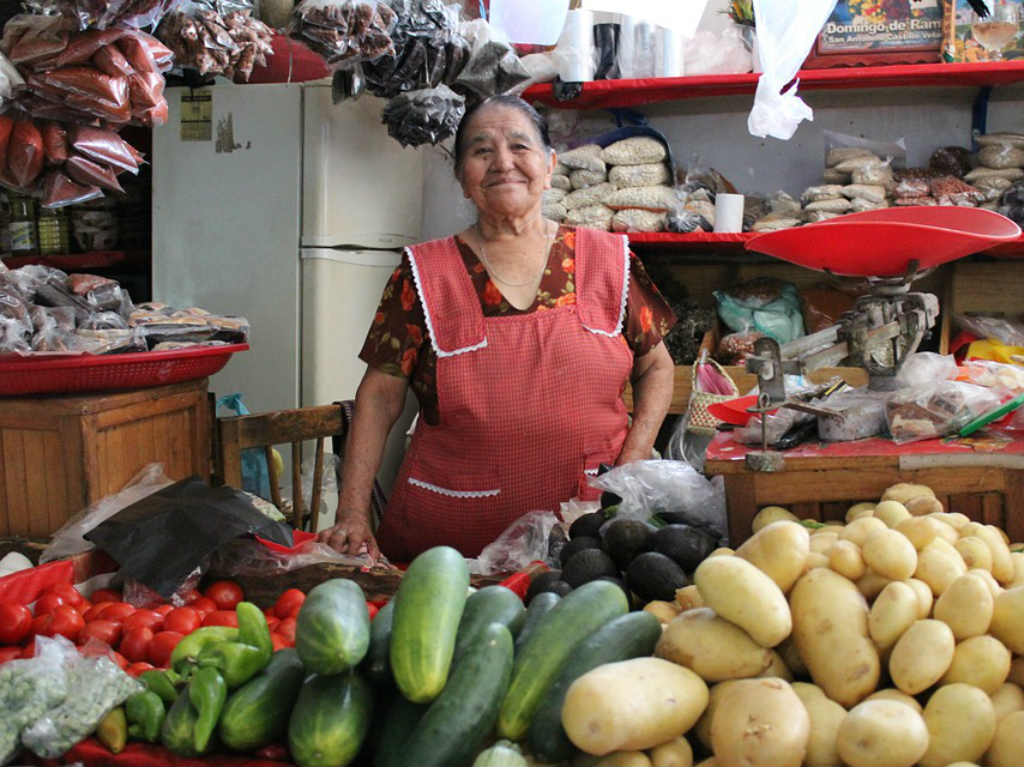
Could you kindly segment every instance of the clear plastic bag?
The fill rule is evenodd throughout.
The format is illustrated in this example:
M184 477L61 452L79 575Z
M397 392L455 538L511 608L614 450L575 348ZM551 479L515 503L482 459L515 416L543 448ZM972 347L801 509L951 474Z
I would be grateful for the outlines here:
M385 56L394 56L396 51L390 34L395 25L397 14L386 2L375 0L302 0L294 9L289 34L299 40L324 57L328 67L332 70Z
M210 570L229 576L263 576L283 574L300 568L321 564L333 564L352 567L369 568L374 565L387 566L389 561L382 554L375 562L366 554L355 556L340 553L331 547L314 539L300 545L290 552L275 551L252 538L237 538L220 546L210 559Z
M858 155L868 161L863 164L867 166L875 165L879 161L887 163L890 167L903 168L906 163L907 150L905 137L901 137L895 140L881 140L852 135L829 130L823 131L825 165L829 167L829 161L833 160L831 167L835 167L845 161L854 160L854 156L847 156L841 151L846 148L864 151ZM845 172L851 172L857 168L850 168ZM850 151L849 155L856 154Z
M161 595L140 581L132 578L125 579L122 590L122 597L123 601L138 608L154 608L164 603L169 603L176 607L186 606L190 597L195 595L203 574L203 567L196 567L167 599Z
M759 331L773 338L782 345L804 335L803 319L799 294L792 283L786 282L772 288L765 283L765 290L753 293L748 291L748 286L737 286L727 291L714 291L719 316L725 325L735 332Z
M952 355L943 355L933 352L915 352L908 356L901 366L896 378L902 387L924 387L939 381L955 378L958 372L956 361Z
M467 60L454 82L454 86L461 90L470 92L482 99L490 96L508 92L528 80L530 75L519 61L514 49L502 33L481 18L461 23L459 34L469 42L470 50Z
M35 654L33 658L12 660L0 665L0 709L3 713L4 721L0 728L0 764L7 764L17 753L20 747L20 736L23 729L63 702L69 692L67 667L70 661L77 657L77 652L71 642L59 635L52 639L42 636L35 637Z
M760 446L762 442L762 417L766 426L764 434L769 446L779 441L790 429L799 424L813 420L815 416L811 414L789 408L780 408L773 413L763 415L754 414L744 427L737 428L734 432L734 436L737 441L743 444Z
M471 572L483 575L515 572L525 568L531 561L547 559L549 539L552 529L560 522L554 512L546 511L533 511L520 516L494 540L483 549L477 558L468 562Z
M382 120L387 127L389 135L403 146L419 146L426 143L435 144L454 135L465 111L465 99L444 84L436 88L414 91L398 95L387 102L382 113Z
M955 322L958 327L981 339L991 338L1009 346L1024 346L1024 321L1010 318L979 315L955 315Z
M988 360L965 360L959 369L960 377L970 383L993 389L1005 396L1014 396L1024 391L1024 368L1019 365L1009 364Z
M913 389L902 390L891 395L886 405L886 418L892 439L900 444L944 436L956 432L976 417L1000 404L1000 396L993 390L972 384L955 381L946 381L929 386Z

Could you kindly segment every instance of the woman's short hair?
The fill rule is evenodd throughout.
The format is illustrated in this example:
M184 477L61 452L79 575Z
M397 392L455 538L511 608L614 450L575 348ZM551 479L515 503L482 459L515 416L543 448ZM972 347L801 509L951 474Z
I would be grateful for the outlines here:
M455 172L458 174L464 159L465 145L465 133L474 115L482 109L493 106L502 106L516 109L526 116L537 132L546 151L551 151L551 146L548 126L546 118L527 102L517 96L506 94L500 94L483 99L466 111L458 126L455 136L454 159Z

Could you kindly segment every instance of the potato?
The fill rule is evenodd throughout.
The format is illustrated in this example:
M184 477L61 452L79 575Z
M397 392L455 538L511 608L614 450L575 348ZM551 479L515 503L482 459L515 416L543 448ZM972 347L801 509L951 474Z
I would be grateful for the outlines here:
M844 517L844 521L848 524L856 519L867 516L874 516L875 504L868 502L863 502L855 504L848 509Z
M1024 728L1024 711L1019 710L1006 715L997 725L995 734L985 756L985 763L991 767L1019 767L1024 764L1024 739L1020 736Z
M904 504L910 515L915 516L922 516L934 513L944 513L944 508L941 502L935 497L922 496L918 496L907 500Z
M705 606L700 596L699 591L695 585L691 584L675 591L675 601L681 612L694 608Z
M911 542L901 533L892 529L884 529L870 535L863 544L861 553L867 566L880 575L893 580L903 580L913 576L917 566L917 552Z
M910 517L897 524L895 529L905 535L919 552L929 543L937 537L943 537L943 528L949 527L931 517Z
M987 631L992 618L994 601L990 588L981 577L967 573L954 580L935 602L933 614L935 618L947 624L958 641L983 634Z
M855 581L864 575L866 568L859 546L849 540L838 540L827 553L829 567L836 572L851 580Z
M754 535L767 525L782 520L786 520L799 523L799 518L787 509L779 506L766 506L758 511L755 515L751 524Z
M898 523L911 516L910 512L906 508L901 502L893 500L889 500L879 503L874 510L874 516L882 521L890 528L894 528Z
M1024 585L1006 589L995 598L992 618L989 629L990 633L998 639L1014 653L1018 655L1024 654Z
M853 583L829 569L819 568L806 573L795 585L789 597L793 619L793 642L816 684L832 699L844 706L851 706L876 689L880 672L878 653L868 634L868 608L866 600Z
M652 763L648 756L642 751L617 751L603 757L594 763L594 767L651 767Z
M903 503L907 500L920 496L928 496L935 497L934 491L929 487L925 485L901 482L891 486L884 491L881 497L881 501L891 500L895 500Z
M762 528L736 550L736 556L746 560L768 575L784 593L788 592L804 570L809 549L810 535L805 527L793 521L776 521Z
M868 569L862 577L855 582L858 589L866 599L873 600L892 580Z
M655 747L648 754L652 767L690 767L693 763L693 752L690 743L684 736L681 735L671 740Z
M757 677L776 677L792 683L794 676L785 663L782 657L777 651L773 650L771 654L771 661L768 667L758 674Z
M989 589L993 599L1001 593L1004 589L995 579L988 570L984 570L979 568L972 568L967 571L968 574L978 577L984 582Z
M1012 660L1008 681L1012 682L1023 688L1024 688L1024 658L1016 657Z
M658 600L654 600L644 605L643 610L649 612L657 618L664 625L668 623L678 615L681 611L676 603Z
M800 767L803 763L810 734L810 719L805 707L788 683L780 679L739 680L726 691L715 712L711 727L712 747L717 763L732 765L763 765Z
M917 620L906 630L896 643L889 658L890 677L897 688L909 695L916 695L938 681L947 671L952 661L955 649L955 640L952 632L946 624L933 619Z
M785 640L775 648L776 652L780 655L787 668L797 677L805 678L809 677L809 673L791 637Z
M655 655L691 669L707 682L714 682L755 676L769 666L772 660L770 650L756 643L745 631L717 615L713 609L706 607L692 609L680 614L666 626L655 648Z
M931 696L925 706L923 716L929 731L929 746L919 763L924 767L941 767L956 761L977 761L985 752L992 740L996 729L995 713L990 699L983 691L970 685L959 683L941 686Z
M966 565L970 569L978 568L991 572L992 564L992 553L985 541L976 536L965 536L960 538L955 542L954 546L961 555Z
M913 589L918 600L918 618L921 619L929 617L931 613L934 599L931 589L927 584L920 580L912 577L904 582Z
M905 704L891 700L867 700L860 703L849 711L840 726L837 736L837 751L845 764L867 767L882 767L888 765L895 767L913 767L928 748L929 732L921 715Z
M855 543L859 546L862 546L865 540L873 533L887 528L883 521L872 516L867 517L861 517L848 524L839 531L839 538L842 540L849 540Z
M718 763L712 755L695 764L694 767L718 767Z
M741 680L727 680L713 685L709 691L709 703L695 725L692 731L696 736L698 740L706 749L711 750L711 726L715 712L729 687Z
M936 597L942 594L954 580L966 573L966 566L956 549L946 541L936 538L920 550L914 577L927 583Z
M1005 682L990 694L996 716L997 722L1010 713L1020 710L1024 710L1024 690L1019 686L1011 682Z
M997 638L987 635L969 637L957 644L951 665L941 680L943 684L962 682L980 688L991 696L1004 683L1009 673L1011 661L1011 653Z
M640 657L599 666L577 678L568 688L562 710L562 723L569 738L577 747L589 753L601 756L617 751L632 751L650 748L663 743L690 729L708 704L708 690L706 684L691 670L669 661L654 657Z
M958 531L971 521L966 515L958 512L935 512L932 517L949 525Z
M829 558L826 554L812 551L808 553L804 569L802 574L807 572L816 568L826 568L830 566Z
M810 534L809 544L809 548L811 552L826 554L831 547L838 539L838 533L824 528L820 528Z
M1010 556L1014 566L1014 576L1009 585L1013 586L1018 585L1024 585L1024 552L1018 551L1011 551Z
M879 594L870 608L868 623L869 633L879 650L885 651L890 649L902 635L918 618L919 603L914 590L903 581L892 581Z
M693 580L697 586L706 605L713 609L715 613L746 631L758 643L765 647L773 647L787 637L792 629L792 621L789 606L781 589L770 577L748 561L738 556L705 559L695 570Z
M796 682L791 685L793 690L802 701L808 713L810 721L810 732L804 764L808 767L829 767L840 763L836 745L836 738L839 727L847 713L842 706L828 698L820 688L813 684Z
M1009 549L1005 540L1003 531L992 525L985 525L975 522L970 522L960 530L961 537L968 536L980 537L989 546L992 557L992 565L991 572L998 582L1005 585L1013 581L1016 573L1013 561L1010 556Z
M897 689L893 688L885 688L875 692L868 696L865 700L890 700L899 702L909 706L919 713L923 712L922 706L916 699Z
M718 556L731 556L735 553L733 549L728 547L719 547L711 552L708 556L708 558Z

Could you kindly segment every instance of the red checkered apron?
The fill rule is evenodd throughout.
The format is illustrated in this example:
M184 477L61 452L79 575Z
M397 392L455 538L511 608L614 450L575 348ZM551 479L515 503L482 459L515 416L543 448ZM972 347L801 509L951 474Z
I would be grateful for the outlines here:
M484 318L478 296L453 237L412 247L409 255L437 361L438 425L418 421L377 536L382 550L392 561L406 561L434 545L452 545L471 558L521 515L534 510L558 511L559 504L575 496L594 499L599 494L586 483L601 462L614 463L627 434L627 414L621 397L634 360L622 334L628 278L628 245L622 236L580 228L576 230L575 268L576 304L519 315Z

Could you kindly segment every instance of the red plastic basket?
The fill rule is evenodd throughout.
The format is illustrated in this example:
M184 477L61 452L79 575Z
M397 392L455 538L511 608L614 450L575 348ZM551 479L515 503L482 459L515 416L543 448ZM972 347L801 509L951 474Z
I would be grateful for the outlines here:
M176 350L130 353L115 355L52 355L28 357L4 354L0 359L0 396L96 392L144 388L182 382L207 377L221 370L234 353L248 350L250 345L243 343L223 346L184 348Z

